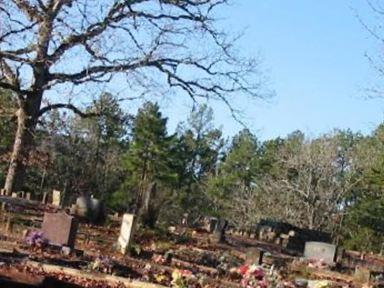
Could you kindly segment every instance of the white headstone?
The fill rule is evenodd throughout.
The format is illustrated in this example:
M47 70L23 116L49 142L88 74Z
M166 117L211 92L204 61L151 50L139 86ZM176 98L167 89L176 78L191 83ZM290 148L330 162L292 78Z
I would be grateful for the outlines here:
M122 254L126 254L128 251L129 246L132 232L134 218L134 214L124 214L123 216L121 228L120 235L118 239L118 246Z
M337 246L332 244L321 242L306 242L305 245L304 256L306 259L315 260L321 260L325 262L327 264L333 264L335 261L336 254L337 250Z
M52 205L59 207L60 207L61 203L61 191L55 190L53 190L52 195Z

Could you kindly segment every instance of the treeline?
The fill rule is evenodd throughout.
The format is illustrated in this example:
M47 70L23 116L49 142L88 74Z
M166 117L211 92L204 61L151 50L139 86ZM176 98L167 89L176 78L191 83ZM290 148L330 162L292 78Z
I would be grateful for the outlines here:
M213 215L225 217L235 226L249 228L263 218L282 220L304 228L319 229L331 232L337 242L353 249L380 251L384 238L384 125L380 125L371 135L366 136L350 131L337 130L310 140L301 131L296 131L283 138L261 141L246 128L230 139L225 139L220 128L213 126L213 110L204 104L193 110L184 122L179 124L176 132L172 134L167 131L167 120L156 103L146 101L134 116L123 111L118 100L112 95L106 93L86 109L87 118L53 110L40 123L34 135L35 148L26 160L29 166L25 190L32 192L36 197L46 191L58 189L64 192L67 203L82 194L92 195L103 200L113 211L135 211L140 217L143 224L152 227L157 223L168 223L179 220L182 214L187 213L192 220L202 215ZM12 97L5 93L0 93L0 186L4 183L15 131L15 124Z

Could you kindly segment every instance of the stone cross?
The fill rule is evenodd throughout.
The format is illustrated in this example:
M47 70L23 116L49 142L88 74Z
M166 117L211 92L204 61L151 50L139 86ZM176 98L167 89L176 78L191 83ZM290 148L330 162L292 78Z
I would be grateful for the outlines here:
M332 244L321 242L314 242L310 241L312 242L306 242L305 245L304 254L304 258L308 259L317 260L321 260L325 262L327 264L334 264L336 256L337 250L337 246Z
M122 223L120 233L120 235L118 239L118 246L121 253L125 255L128 251L132 234L134 218L134 214L124 214L122 219Z
M61 191L55 190L53 190L52 195L52 205L57 206L55 207L60 207L61 205Z
M77 233L78 223L76 219L72 216L70 216L63 212L57 213L45 213L42 226L42 230L45 236L51 244L62 246L67 246L73 248L75 244L76 235Z

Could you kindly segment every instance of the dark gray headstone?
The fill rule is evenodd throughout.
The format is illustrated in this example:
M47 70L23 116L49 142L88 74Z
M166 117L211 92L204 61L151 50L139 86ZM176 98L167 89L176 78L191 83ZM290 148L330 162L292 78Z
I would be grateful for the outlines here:
M76 199L76 215L83 217L94 223L98 222L102 217L103 210L102 203L99 199L83 196L81 196Z
M51 244L58 245L67 246L73 248L75 244L76 235L78 226L78 222L74 217L70 216L65 213L45 213L43 222L42 226L42 230L45 236Z
M228 221L224 219L219 219L213 233L214 234L214 238L216 242L224 242L225 240L225 231L228 225Z
M215 232L214 231L218 222L218 219L214 217L206 217L204 220L204 229L209 233Z
M323 260L325 263L329 264L333 264L335 261L337 250L337 246L332 244L321 242L306 242L305 245L304 253L304 257L307 259L316 260Z

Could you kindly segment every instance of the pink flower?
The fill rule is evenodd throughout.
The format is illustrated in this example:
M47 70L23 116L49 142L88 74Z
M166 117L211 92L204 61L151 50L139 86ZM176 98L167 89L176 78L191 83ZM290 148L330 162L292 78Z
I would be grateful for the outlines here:
M245 264L241 266L240 266L238 270L241 275L245 275L248 271L249 269L249 265Z
M191 271L187 270L181 270L179 271L181 275L181 276L186 277L191 277L193 275Z

